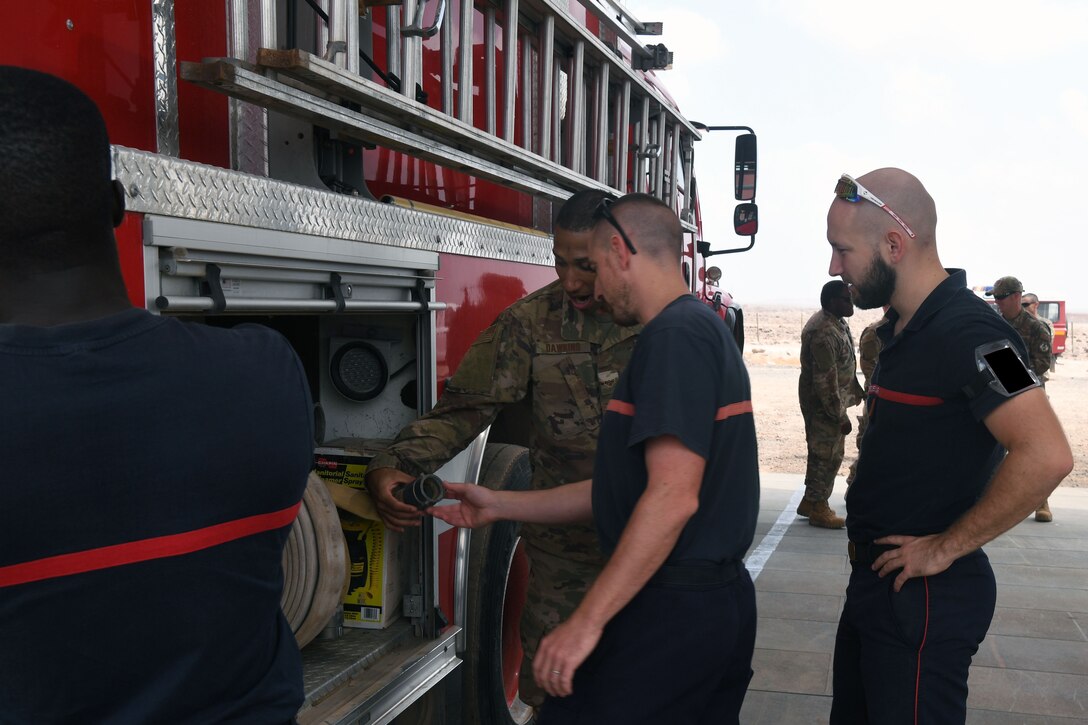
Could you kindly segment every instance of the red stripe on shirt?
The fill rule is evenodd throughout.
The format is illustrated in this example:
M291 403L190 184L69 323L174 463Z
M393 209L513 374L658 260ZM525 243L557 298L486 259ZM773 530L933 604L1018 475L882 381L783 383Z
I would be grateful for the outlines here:
M747 413L752 413L752 405L751 401L741 401L728 405L724 406L718 409L715 416L715 421L722 421L734 416ZM607 406L607 410L627 416L635 416L635 406L627 402L611 399Z
M733 403L719 408L715 417L715 421L722 421L734 416L753 412L752 404L750 400Z
M944 403L943 399L936 397L911 394L894 391L874 385L871 385L868 392L878 398L907 405L920 406L935 406Z
M635 416L635 407L633 404L623 401L613 399L609 401L606 409L626 416Z
M278 511L238 519L182 533L150 538L49 557L7 566L0 567L0 587L14 586L31 582L88 572L151 560L183 555L289 525L294 521L301 506L301 501Z

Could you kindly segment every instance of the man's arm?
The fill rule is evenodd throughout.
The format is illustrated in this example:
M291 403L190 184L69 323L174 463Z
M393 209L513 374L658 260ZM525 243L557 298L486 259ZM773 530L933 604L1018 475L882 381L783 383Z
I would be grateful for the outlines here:
M462 528L477 528L501 520L507 520L539 524L558 524L592 522L591 479L543 490L523 491L492 490L473 484L445 483L446 496L459 502L455 504L431 507L427 513L454 526Z
M471 346L434 409L401 430L393 444L372 459L365 479L385 524L395 531L420 524L421 512L396 498L392 493L397 486L412 481L417 475L433 472L462 450L492 422L504 406L519 401L527 394L532 363L530 353L529 332L517 317L505 311Z
M651 439L646 442L647 487L639 499L610 559L574 613L541 641L534 663L534 674L538 683L551 695L561 697L571 694L574 672L596 646L605 624L633 598L660 567L674 547L684 527L697 510L705 460L682 444L678 438L670 435Z
M879 353L880 342L877 333L877 326L871 325L865 328L861 334L859 340L859 362L861 371L866 382L871 381Z
M984 423L996 439L1007 449L1008 453L980 500L944 533L924 537L890 536L878 539L876 543L897 545L901 548L882 554L871 567L883 577L902 568L895 581L896 592L909 578L937 574L946 569L957 559L979 548L1023 520L1052 492L1073 467L1072 453L1067 439L1043 389L1034 388L1012 398L995 409L984 419Z

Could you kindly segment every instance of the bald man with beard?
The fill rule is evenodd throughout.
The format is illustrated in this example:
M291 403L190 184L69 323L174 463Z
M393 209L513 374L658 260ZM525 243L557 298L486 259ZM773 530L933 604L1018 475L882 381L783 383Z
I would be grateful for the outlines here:
M918 179L900 169L884 168L857 178L841 176L827 218L827 237L833 251L829 272L852 285L857 307L869 309L889 304L888 322L878 330L882 347L866 403L870 416L854 482L846 496L851 576L835 642L832 724L964 723L969 665L990 624L996 600L995 578L982 546L1021 521L1073 469L1070 446L1038 380L1027 370L1024 342L967 287L965 271L944 268L937 252L935 203Z

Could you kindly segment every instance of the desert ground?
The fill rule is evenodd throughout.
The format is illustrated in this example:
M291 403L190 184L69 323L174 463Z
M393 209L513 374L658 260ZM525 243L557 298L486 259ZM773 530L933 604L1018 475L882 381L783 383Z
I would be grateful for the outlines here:
M759 446L760 467L762 471L785 473L804 473L806 456L804 430L797 397L799 369L800 333L805 323L817 309L746 306L744 310L746 337L744 356L750 374ZM1088 314L1070 315L1070 342L1047 383L1047 391L1074 451L1075 468L1061 485L1088 488ZM866 325L880 317L881 311L858 310L849 322L855 342ZM857 453L853 434L847 437L845 459L840 473L844 476ZM860 414L860 405L854 412Z

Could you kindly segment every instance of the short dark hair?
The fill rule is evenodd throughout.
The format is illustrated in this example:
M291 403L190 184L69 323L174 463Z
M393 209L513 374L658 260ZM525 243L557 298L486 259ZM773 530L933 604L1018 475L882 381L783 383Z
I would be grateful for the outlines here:
M593 230L597 220L595 213L602 199L609 195L604 192L594 189L587 189L576 192L563 203L559 210L553 226L573 232L581 232Z
M848 290L849 286L844 282L840 280L832 280L824 285L821 291L820 301L822 309L827 309L831 299L843 290Z
M113 201L111 182L111 154L105 122L93 101L73 85L50 74L12 66L0 66L0 179L0 267L33 271L72 267L101 259L107 239L112 246L113 235L102 233L112 229Z
M655 256L666 256L677 261L681 260L683 249L683 229L675 210L668 204L653 195L642 193L629 193L620 198L610 209L613 215L627 218L625 225L626 231L637 239L635 243L640 252L645 251Z

